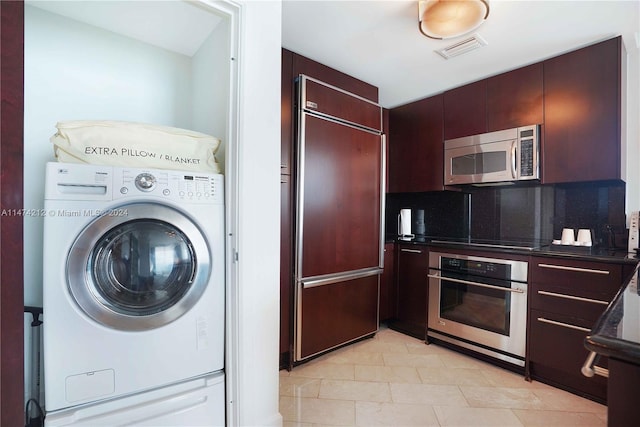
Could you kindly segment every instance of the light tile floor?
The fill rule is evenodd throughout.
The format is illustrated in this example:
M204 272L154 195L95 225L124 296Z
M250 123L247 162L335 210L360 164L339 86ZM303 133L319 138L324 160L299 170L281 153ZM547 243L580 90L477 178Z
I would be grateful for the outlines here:
M419 340L385 328L374 337L332 352L295 368L290 372L280 371L280 408L285 427L356 426L528 426L581 426L606 426L606 407L602 405L541 383L525 381L523 376L436 345L427 345Z

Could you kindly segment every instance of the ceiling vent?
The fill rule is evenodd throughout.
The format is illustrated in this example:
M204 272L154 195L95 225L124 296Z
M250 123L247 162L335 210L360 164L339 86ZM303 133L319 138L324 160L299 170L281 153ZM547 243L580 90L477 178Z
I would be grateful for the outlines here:
M446 59L448 59L471 51L487 45L487 42L478 34L473 34L473 35L442 49L436 50L436 54L437 53Z

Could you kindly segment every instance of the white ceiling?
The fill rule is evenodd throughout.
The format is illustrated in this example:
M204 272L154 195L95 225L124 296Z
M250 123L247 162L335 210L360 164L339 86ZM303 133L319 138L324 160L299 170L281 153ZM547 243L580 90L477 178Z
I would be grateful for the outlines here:
M518 1L490 0L490 14L486 22L475 31L488 42L487 46L457 57L446 60L434 52L466 37L443 40L435 40L424 37L418 30L418 2L402 0L370 1L318 1L284 0L282 6L282 41L283 47L379 87L379 102L383 107L391 108L468 83L622 34L629 55L638 55L640 48L640 1Z
M187 56L193 56L211 33L222 20L213 10L192 2L180 1L154 1L142 0L134 1L96 0L45 1L27 0L27 4L91 25Z

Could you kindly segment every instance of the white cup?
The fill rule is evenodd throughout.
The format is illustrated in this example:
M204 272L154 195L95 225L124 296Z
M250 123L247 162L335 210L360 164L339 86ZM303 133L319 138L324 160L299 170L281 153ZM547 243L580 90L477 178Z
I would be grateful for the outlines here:
M578 243L582 246L590 246L592 245L592 241L591 232L589 229L580 229L578 230L577 239Z
M566 245L573 245L575 241L575 237L574 230L570 228L565 228L562 230L561 243L561 244Z

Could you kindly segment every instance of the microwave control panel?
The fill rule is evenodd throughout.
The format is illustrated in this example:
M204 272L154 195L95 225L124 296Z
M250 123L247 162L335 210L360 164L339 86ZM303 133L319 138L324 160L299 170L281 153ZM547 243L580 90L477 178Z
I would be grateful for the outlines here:
M519 132L520 141L519 146L520 146L519 165L520 168L519 173L519 178L530 177L535 177L535 169L536 165L534 149L536 145L534 140L536 137L536 131L530 127Z

